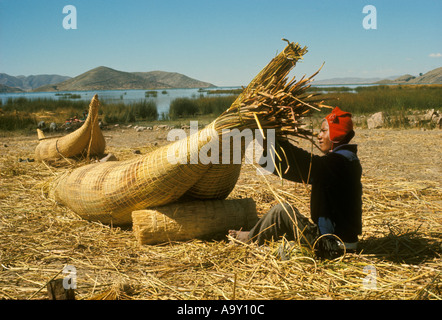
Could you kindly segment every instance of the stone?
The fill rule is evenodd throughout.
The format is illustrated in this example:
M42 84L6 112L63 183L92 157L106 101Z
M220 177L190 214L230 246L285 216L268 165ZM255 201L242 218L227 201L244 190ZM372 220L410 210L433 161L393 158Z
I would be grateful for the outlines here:
M429 121L431 121L434 115L435 115L435 110L433 109L429 109L431 110L428 110L426 114L424 116L424 120ZM436 114L437 116L437 113Z
M53 122L52 122L49 127L50 131L53 132L57 131L57 124Z
M38 121L37 127L40 129L45 128L46 124L45 126L45 121L40 121L39 123Z
M384 124L385 118L385 116L383 112L378 112L372 115L367 119L367 123L368 129L371 129L382 128Z
M100 162L116 161L118 161L118 160L114 154L110 153L108 155L101 159L100 158Z

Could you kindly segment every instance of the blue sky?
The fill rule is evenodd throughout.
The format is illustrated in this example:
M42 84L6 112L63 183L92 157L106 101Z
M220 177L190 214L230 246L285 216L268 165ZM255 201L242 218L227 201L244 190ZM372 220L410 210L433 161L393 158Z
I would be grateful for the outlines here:
M407 1L389 0L378 1L364 0L311 1L285 0L60 0L0 0L0 72L12 75L53 74L76 76L98 66L104 66L128 72L160 70L183 73L191 77L220 86L247 85L253 78L285 45L281 37L308 47L309 51L293 71L300 76L313 73L325 62L324 66L316 80L338 77L385 77L409 73L415 75L429 71L442 65L442 0ZM66 5L74 5L77 11L77 29L64 30L62 23L66 15L61 12ZM361 11L366 4L376 6L377 29L364 30L362 22L366 15Z

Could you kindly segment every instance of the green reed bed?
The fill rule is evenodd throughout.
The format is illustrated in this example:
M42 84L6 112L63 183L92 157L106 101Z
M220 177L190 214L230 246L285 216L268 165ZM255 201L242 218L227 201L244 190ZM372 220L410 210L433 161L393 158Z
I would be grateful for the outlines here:
M406 123L406 116L416 111L423 113L430 109L441 110L442 92L442 85L377 85L375 86L360 86L355 88L343 87L310 87L308 91L325 91L324 96L327 100L328 105L337 106L356 115L369 115L381 111L390 116L405 120L401 122ZM34 128L39 121L62 123L67 119L77 115L81 120L83 112L88 108L89 101L64 99L53 99L43 98L31 99L20 97L21 98L9 99L0 105L1 110L0 119L0 131L11 131ZM171 102L169 114L162 114L162 120L173 120L199 117L203 115L218 116L231 106L237 95L229 91L219 96L203 96L192 98L177 98ZM100 111L100 117L104 122L109 124L134 122L140 120L158 120L158 113L156 103L149 99L129 104L119 103L107 103L103 102ZM323 116L330 110L323 110L318 112L319 117Z
M6 113L0 114L0 131L13 131L26 129L35 128L37 124L37 120L34 115L22 112L10 112Z
M1 105L0 124L0 131L10 131L35 129L38 122L43 120L48 123L53 122L60 124L64 123L67 119L75 117L82 120L87 112L89 102L80 100L56 99L43 98L31 99L21 97L14 99L11 98ZM159 117L156 103L150 100L143 100L129 104L119 103L102 103L99 113L101 120L107 124L134 122L138 120L155 120Z
M175 119L187 117L192 117L200 115L209 115L218 116L227 109L228 109L235 100L237 96L235 95L225 95L227 96L209 97L187 98L178 98L172 101L170 105L169 118L173 120Z
M153 101L141 100L141 101L129 104L120 103L114 104L103 104L99 114L103 115L103 119L105 123L111 124L116 123L125 123L134 122L138 120L156 120L158 117L158 112L156 103Z
M360 86L351 91L330 92L324 95L330 100L327 101L329 105L337 106L344 110L357 114L371 114L376 112L383 111L389 114L397 114L401 112L405 112L410 110L419 111L424 111L430 109L441 110L442 92L442 85L380 85L378 86Z
M79 112L84 110L88 108L89 101L62 99L41 98L31 99L23 97L17 98L9 98L2 106L3 111L7 112L10 111L16 111L29 113L48 112L57 112L61 110L74 110L74 112Z
M77 115L81 115L82 111L87 110L88 104L86 101L72 101L65 99L51 99L45 98L29 99L22 97L13 99L11 98L1 105L0 122L0 131L27 131L35 129L39 121L52 122L60 123L64 122L65 118Z

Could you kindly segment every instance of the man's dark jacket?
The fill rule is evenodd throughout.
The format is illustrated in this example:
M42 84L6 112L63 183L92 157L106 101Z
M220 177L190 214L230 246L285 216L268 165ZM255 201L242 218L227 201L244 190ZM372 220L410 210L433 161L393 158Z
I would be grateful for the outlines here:
M314 155L298 147L287 141L277 141L277 149L282 161L275 157L276 167L273 173L277 175L279 170L283 178L292 181L311 184L311 218L317 225L319 217L329 218L334 224L335 234L345 242L356 242L362 231L362 189L361 178L362 170L360 162L357 156L357 145L351 144L341 145L329 153L323 156Z

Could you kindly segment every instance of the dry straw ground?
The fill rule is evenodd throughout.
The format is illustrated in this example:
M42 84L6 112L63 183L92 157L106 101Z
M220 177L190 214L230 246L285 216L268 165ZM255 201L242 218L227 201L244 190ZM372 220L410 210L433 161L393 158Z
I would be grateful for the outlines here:
M283 242L274 242L265 247L233 244L226 238L211 241L193 240L183 243L169 243L153 246L139 246L132 231L82 220L68 209L59 206L44 197L42 192L46 181L64 168L48 167L38 162L18 162L19 158L32 158L37 141L36 137L14 136L0 138L0 299L47 299L46 285L51 279L64 277L62 270L67 265L75 266L77 273L76 299L442 299L441 255L442 219L442 166L440 145L442 130L369 130L359 129L355 138L364 170L363 179L364 193L363 218L364 232L361 238L361 251L333 261L316 261L308 250L287 249L280 255ZM308 215L309 187L300 184L281 182L275 176L263 178L256 175L254 166L246 165L243 170L237 185L230 197L254 197L261 215L277 202L274 193L287 198L304 213ZM142 154L166 142L166 132L152 131L136 133L132 129L104 131L107 142L107 151L113 153L120 159L135 157L133 150L138 149Z

